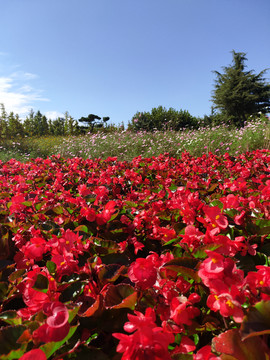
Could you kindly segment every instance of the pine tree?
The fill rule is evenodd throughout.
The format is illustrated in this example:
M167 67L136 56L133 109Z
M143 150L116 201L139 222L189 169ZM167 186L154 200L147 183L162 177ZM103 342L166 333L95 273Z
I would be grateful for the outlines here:
M258 75L254 74L254 70L249 71L245 71L246 54L241 52L238 53L233 50L233 61L232 65L223 68L224 72L223 74L217 71L214 71L217 77L215 81L215 89L213 93L212 100L214 104L214 109L217 109L221 113L223 121L242 127L249 116L258 114L259 113L265 114L269 112L270 108L270 84L267 83L263 77L264 73L269 69L262 70Z

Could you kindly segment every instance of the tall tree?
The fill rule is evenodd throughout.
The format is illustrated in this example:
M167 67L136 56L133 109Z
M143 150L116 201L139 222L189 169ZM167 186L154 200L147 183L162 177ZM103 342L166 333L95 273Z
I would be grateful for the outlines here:
M41 136L48 134L49 128L46 116L44 115L38 110L34 117L34 135Z
M214 109L219 111L224 121L232 123L238 126L242 127L249 116L258 114L260 112L264 114L268 113L270 109L270 84L267 83L263 77L264 73L269 69L262 70L259 74L254 74L254 70L245 71L246 54L241 52L235 52L233 49L233 61L232 65L223 68L224 72L223 74L217 71L213 71L217 77L215 81L215 88L213 92L212 100L214 104Z
M25 133L26 135L31 137L32 136L35 134L35 126L34 117L35 115L33 109L31 109L29 113L29 114L24 121L23 125L24 127Z
M12 113L11 111L8 117L8 130L9 136L13 138L16 137L20 136L24 136L24 129L23 125L20 120L18 114L14 115L13 111Z
M1 110L0 121L0 139L3 138L3 139L7 137L8 135L8 115L5 109L4 103L3 105L1 102L0 106Z

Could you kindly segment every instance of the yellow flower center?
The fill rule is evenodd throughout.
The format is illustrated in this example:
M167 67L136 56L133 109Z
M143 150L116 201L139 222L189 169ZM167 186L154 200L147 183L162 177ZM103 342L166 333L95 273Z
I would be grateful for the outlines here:
M235 307L231 300L227 300L226 303L229 307L234 308Z

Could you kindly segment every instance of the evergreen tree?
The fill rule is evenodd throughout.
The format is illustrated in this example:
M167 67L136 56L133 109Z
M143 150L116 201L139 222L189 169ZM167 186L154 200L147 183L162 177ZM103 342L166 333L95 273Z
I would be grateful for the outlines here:
M33 109L31 109L28 116L26 118L23 124L25 133L26 135L31 137L32 136L34 135L35 131L34 114L35 116Z
M4 106L5 105L1 103L0 105L1 109L0 122L0 138L4 139L8 137L8 116Z
M77 120L76 120L66 111L64 115L65 115L65 122L64 127L65 135L73 135L77 134L78 130L78 124Z
M232 65L223 68L224 72L223 74L217 71L214 71L217 77L215 81L215 88L213 92L212 100L214 104L214 109L218 110L222 116L223 121L242 127L249 116L258 114L259 112L265 114L269 112L270 108L270 84L266 83L263 75L268 69L262 71L256 75L253 70L249 71L245 71L246 54L241 52L238 53L233 50L233 61Z
M46 116L44 115L38 110L34 117L34 135L39 136L43 136L48 134L49 128Z
M58 118L52 121L52 127L53 135L64 135L65 133L65 119L60 117L58 117Z
M10 137L18 137L24 136L24 129L23 125L20 120L18 114L14 115L14 114L15 113L11 112L8 117L8 133Z

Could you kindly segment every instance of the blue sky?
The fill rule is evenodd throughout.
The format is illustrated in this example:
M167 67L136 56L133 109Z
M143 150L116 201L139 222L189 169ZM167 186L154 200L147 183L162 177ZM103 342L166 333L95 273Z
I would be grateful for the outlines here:
M211 93L213 89L215 77L212 70L222 71L222 66L230 65L232 61L232 50L247 53L247 69L253 69L257 73L270 66L270 0L87 0L0 0L1 17L0 28L0 103L4 103L6 110L18 113L22 119L28 114L31 108L35 111L39 110L49 118L54 119L67 111L76 119L91 113L101 116L109 116L113 124L127 123L137 111L148 111L160 105L169 108L188 110L193 116L202 116L211 112ZM270 70L264 75L269 82Z

